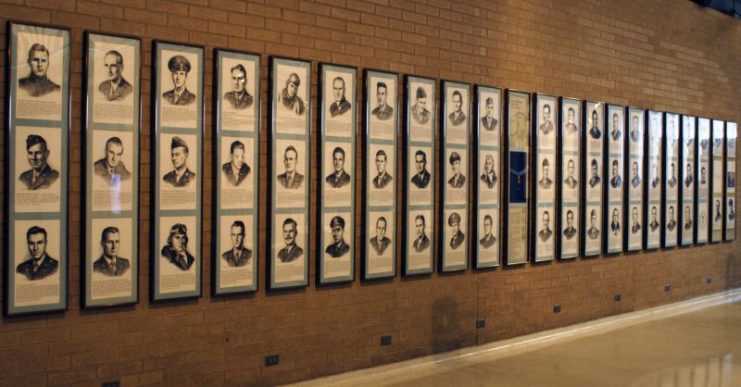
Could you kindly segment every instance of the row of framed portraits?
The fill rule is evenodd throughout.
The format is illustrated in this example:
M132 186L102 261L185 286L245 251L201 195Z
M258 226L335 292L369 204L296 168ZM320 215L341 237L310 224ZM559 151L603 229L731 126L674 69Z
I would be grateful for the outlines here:
M204 97L204 47L153 40L151 102L152 145L149 172L140 169L141 101L141 40L133 37L86 32L83 78L83 203L81 304L90 309L138 302L139 237L150 238L150 299L154 301L201 297L203 255L211 251L212 294L223 295L257 291L259 260L263 257L268 289L284 289L308 286L310 257L314 252L317 284L324 285L354 281L357 260L364 280L395 277L399 259L404 276L468 270L469 262L477 269L620 252L734 239L736 123L528 93L406 75L364 69L360 88L357 68L323 63L318 67L318 97L311 96L312 63L304 60L269 57L267 149L261 150L261 55L216 49L213 55L212 245L202 245ZM7 188L4 300L6 316L67 309L67 270L69 153L71 52L69 30L57 27L8 23ZM149 174L150 233L140 234L140 172ZM317 103L318 160L311 160L312 101ZM259 219L260 193L266 191L267 219ZM264 172L269 186L262 192L258 180ZM260 152L268 153L268 166L259 165ZM362 141L358 141L358 115L362 115ZM309 200L313 183L317 194L314 204ZM266 244L258 243L261 231L266 233ZM316 217L310 218L310 207L316 206Z

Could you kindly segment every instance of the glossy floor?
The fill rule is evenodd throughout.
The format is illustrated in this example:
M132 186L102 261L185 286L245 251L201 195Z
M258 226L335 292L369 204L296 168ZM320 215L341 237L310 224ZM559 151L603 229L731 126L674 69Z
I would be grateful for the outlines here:
M741 386L741 303L738 292L730 292L711 305L695 302L691 311L685 310L666 313L671 307L602 320L593 324L599 329L591 329L588 323L526 338L515 339L482 347L473 348L446 355L429 357L307 382L301 384L352 386L364 385L445 386L653 386L661 387Z

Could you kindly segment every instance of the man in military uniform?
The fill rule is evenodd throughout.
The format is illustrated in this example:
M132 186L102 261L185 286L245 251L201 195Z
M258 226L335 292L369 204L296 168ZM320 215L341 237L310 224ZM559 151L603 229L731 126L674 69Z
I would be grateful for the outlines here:
M281 186L287 189L297 189L301 187L304 180L304 175L300 174L296 169L298 158L297 150L290 144L284 151L284 162L285 172L277 176L277 179Z
M344 239L344 235L345 222L343 218L339 216L334 216L330 222L330 226L332 234L333 243L325 248L325 253L330 255L333 258L339 258L349 252L350 247Z
M306 108L304 102L300 96L298 96L298 88L301 82L297 73L291 73L286 81L285 86L281 92L281 100L283 107L293 112L295 115L300 116L304 115Z
M600 231L598 227L597 226L597 212L594 208L590 214L590 228L588 229L587 234L590 239L594 240L600 237Z
M333 162L334 172L325 178L326 183L335 188L340 188L351 183L351 179L350 175L344 170L345 153L344 149L338 146L334 148L333 153Z
M422 189L426 188L430 182L431 176L430 172L426 170L426 153L420 149L415 152L415 164L417 172L412 178L411 181L417 188Z
M639 119L638 115L634 115L632 118L632 122L630 134L630 137L633 142L638 142L640 138L639 123Z
M687 163L686 168L686 175L684 183L685 183L685 186L689 188L692 185L693 181L692 170L691 163Z
M451 228L452 234L449 245L452 250L455 250L463 244L465 237L463 233L460 228L461 216L456 212L452 212L448 219L448 224Z
M658 172L658 168L657 166L654 162L652 165L652 174L654 177L652 180L651 184L652 188L656 188L659 187L660 183L660 178Z
M564 229L563 234L568 240L572 239L576 234L577 230L576 229L573 225L574 215L573 211L569 210L568 209L566 216L566 228Z
M377 92L376 93L378 104L378 106L373 109L371 113L373 115L378 119L384 121L388 120L393 114L393 108L387 104L387 85L383 82L378 82L376 88Z
M228 162L223 164L221 168L225 178L232 186L238 186L247 178L251 171L251 169L245 161L245 145L241 141L237 140L231 143L230 148L230 154L231 160Z
M462 124L466 121L466 116L462 109L462 94L458 90L454 90L452 94L452 104L453 110L448 116L449 121L452 126L458 126Z
M133 90L132 85L121 75L124 68L123 57L118 51L112 50L105 53L104 60L105 73L108 77L108 80L101 82L98 87L99 91L107 101L118 101L129 95Z
M416 91L416 96L414 105L412 105L412 117L417 124L423 125L427 124L431 115L430 116L430 111L426 108L427 94L424 88L418 87Z
M728 207L729 205L728 212L728 220L732 221L735 220L735 213L734 200L731 198L729 198L728 201Z
M667 228L668 230L673 231L675 228L677 224L675 219L674 218L674 208L673 206L669 206L668 212L668 216L669 220L667 222Z
M392 241L387 237L385 235L387 227L387 223L386 218L382 216L377 219L376 226L376 236L370 238L370 244L371 246L379 256L383 255L384 251L388 248Z
M430 239L426 234L425 229L426 221L424 215L417 215L415 218L415 231L417 236L413 243L413 248L417 253L421 253L429 247L430 243Z
M494 157L490 154L485 155L484 172L480 177L480 180L484 186L490 189L494 188L498 178L494 170Z
M486 112L485 116L480 119L482 125L484 129L488 131L495 131L498 125L498 120L494 116L494 112L495 108L494 103L494 99L491 97L487 97L486 102Z
M94 174L104 179L109 185L114 187L119 185L123 181L131 179L131 174L126 168L124 163L121 158L124 151L122 140L118 137L111 137L106 141L105 148L105 156L94 163L93 168Z
M591 127L589 131L590 136L594 139L600 139L601 137L601 130L599 129L598 114L597 110L593 110L591 114Z
M496 242L496 238L493 234L493 218L487 214L484 217L483 225L484 223L484 235L479 242L480 246L484 249L488 249L492 247Z
M569 107L567 111L567 118L565 126L567 132L571 133L572 134L576 133L578 131L578 127L577 126L574 122L575 116L575 111L573 107Z
M46 251L47 245L47 233L45 229L37 226L33 226L27 230L27 242L30 258L20 263L16 268L16 272L25 276L27 280L33 281L42 279L54 274L58 270L59 263L57 260L49 256Z
M550 215L548 211L544 211L542 215L542 220L543 228L540 230L538 234L540 238L543 242L545 242L549 240L553 233L551 229L550 228Z
M189 105L196 101L196 95L191 92L187 89L186 82L188 74L191 69L191 65L188 59L181 55L175 55L168 60L168 68L171 73L174 88L162 94L163 99L172 105L177 105L182 106Z
M453 188L461 188L465 185L466 179L465 175L460 171L461 157L457 152L453 151L449 157L449 163L451 167L452 177L448 180L448 184Z
M600 184L601 180L599 173L598 162L595 158L591 162L591 173L592 175L589 181L589 185L593 188L599 184Z
M60 176L59 172L51 167L48 163L49 152L45 138L38 135L32 134L26 138L27 159L32 169L24 172L19 176L19 180L23 183L28 190L36 190L49 188Z
M652 232L657 230L656 229L659 227L659 223L657 217L657 207L653 206L652 205L651 212L651 221L649 225L650 228Z
M567 163L567 171L568 175L566 179L564 181L565 185L571 189L574 189L578 183L577 179L574 176L575 168L575 164L573 160L574 159L569 159Z
M676 186L678 181L676 175L676 171L675 164L672 162L670 165L671 173L670 171L671 178L667 181L667 185L672 188Z
M619 174L618 169L618 160L613 160L612 165L612 176L610 180L610 184L612 188L620 188L622 185L622 179Z
M641 225L638 220L638 211L637 207L633 206L631 213L632 221L631 232L634 234L638 233L641 229Z
M185 224L177 223L171 227L167 240L167 244L162 247L161 252L161 256L174 265L174 266L183 271L188 271L195 261L195 257L188 251L188 244L187 227Z
M721 201L717 200L715 202L715 213L713 222L720 222L721 218L721 213L720 202Z
M612 233L617 236L620 232L621 228L619 217L620 217L619 210L615 208L612 213L612 220L610 226Z
M30 71L28 76L20 79L18 85L20 89L24 90L33 97L39 97L61 89L60 86L48 79L47 75L47 71L49 67L49 51L43 44L35 43L29 48L27 61Z
M686 230L692 229L693 223L691 216L691 211L690 206L685 206L685 210L684 217L685 221L684 228Z
M622 133L621 131L618 114L617 113L613 113L612 122L612 128L611 135L614 141L616 141L620 138Z
M547 136L549 134L555 129L554 125L550 118L551 106L547 104L545 104L542 109L542 119L544 122L540 125L539 129L542 133L542 134Z
M286 218L283 223L282 227L285 246L278 253L278 259L283 263L289 263L303 256L304 250L296 244L297 230L297 222L291 218Z
M542 162L542 176L540 180L538 182L539 186L544 189L550 189L553 183L553 180L549 178L549 161L546 157Z
M373 186L378 189L382 189L386 187L393 179L391 175L387 173L386 168L387 156L384 150L378 150L375 157L375 161L377 169L377 176L373 178Z
M254 97L246 90L247 82L247 73L245 67L241 64L237 64L230 69L232 85L234 90L225 93L223 99L229 102L230 106L235 109L245 109L253 105Z
M232 223L230 230L230 236L232 244L232 248L220 255L226 261L229 267L241 267L246 265L250 260L252 255L252 251L244 246L245 234L245 225L241 220L237 220Z
M187 160L189 153L188 145L180 137L174 136L171 141L171 159L174 169L163 176L163 181L175 187L185 187L195 180L196 174L189 170L187 166Z
M130 266L129 260L118 255L120 250L120 233L117 227L111 226L105 228L101 234L101 244L103 251L101 255L93 264L93 271L111 277L121 276L126 273Z
M343 114L351 109L351 103L346 99L345 94L345 80L341 77L337 77L333 79L332 84L333 95L335 99L330 106L330 111L331 117L336 117Z
M632 174L633 176L631 180L631 185L635 188L637 188L641 183L641 179L639 174L638 165L637 161L633 161L632 166Z

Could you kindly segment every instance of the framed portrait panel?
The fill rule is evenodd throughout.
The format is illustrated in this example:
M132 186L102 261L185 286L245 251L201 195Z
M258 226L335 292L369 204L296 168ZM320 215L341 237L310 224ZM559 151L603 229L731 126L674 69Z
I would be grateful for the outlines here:
M601 255L603 250L603 237L604 233L602 229L603 223L603 187L605 187L603 180L607 178L604 174L606 170L604 165L605 155L605 129L604 124L605 104L600 102L584 101L584 121L589 129L585 132L582 142L585 154L582 159L582 166L583 196L583 222L581 227L583 231L582 237L583 243L582 256L589 257Z
M529 249L529 185L530 135L530 93L508 90L505 108L507 131L504 138L506 150L504 163L505 176L504 185L506 189L506 197L504 203L502 219L508 219L502 225L502 231L507 239L503 247L503 253L506 265L515 265L528 263Z
M735 241L736 205L736 144L738 133L736 122L726 122L726 158L725 181L725 226L724 241Z
M645 166L645 109L629 107L627 111L626 147L625 174L625 180L627 195L626 219L624 221L626 236L626 243L625 250L630 251L637 251L643 249L644 221L644 190L645 176L644 172Z
M559 151L560 157L560 173L558 177L558 184L557 201L560 205L560 215L557 222L558 236L557 240L558 258L563 259L573 259L580 255L582 217L581 184L582 180L581 146L583 133L582 114L582 100L570 98L561 98Z
M86 33L85 38L85 110L85 208L84 259L81 265L83 290L83 306L88 308L137 303L139 262L138 256L139 193L140 77L140 61L141 41L137 38Z
M695 244L703 244L707 243L709 239L710 221L710 211L711 207L710 203L711 169L711 120L703 117L698 117L697 122L697 157L696 155L698 176L695 184L697 197L696 206L694 217L696 219L695 236Z
M354 280L355 246L355 213L356 155L355 140L357 124L357 68L327 64L319 64L319 117L320 131L318 168L321 172L317 180L319 199L318 218L320 223L317 247L317 283L322 284L348 282Z
M6 104L5 159L5 212L4 275L4 314L11 316L67 310L68 229L67 224L69 139L70 127L70 63L71 57L70 30L55 27L8 22L5 97Z
M442 215L439 226L440 234L439 243L440 259L438 263L440 272L462 271L468 268L470 241L465 238L470 238L469 218L470 157L471 86L467 84L448 81L441 81L441 150L440 168L441 174L441 201Z
M269 151L268 180L269 184L267 242L266 252L267 272L267 284L269 289L282 289L302 287L308 285L309 278L309 242L311 236L309 230L310 157L311 97L311 62L271 56L270 60L269 109Z
M499 266L502 252L501 215L502 170L501 165L502 119L502 100L503 94L501 89L477 85L475 89L475 109L476 124L474 132L476 148L475 169L477 178L474 180L477 199L473 213L475 233L473 248L474 266L478 269Z
M203 79L204 55L202 47L157 41L153 41L153 73L152 104L153 108L152 177L152 215L150 287L150 299L154 301L200 297L201 293L202 258L201 239L202 188L204 97Z
M533 262L549 261L555 259L556 245L556 236L554 231L556 222L556 185L558 170L556 157L558 112L556 97L536 93L534 106L535 124L532 130L535 152L533 152L531 161L534 165L533 181L531 182L534 192L534 197L532 213L534 217L532 236Z
M696 164L695 159L697 151L696 148L697 144L696 137L697 130L696 125L696 117L683 115L681 117L681 133L680 144L681 148L680 175L680 196L681 210L679 214L679 241L681 246L689 246L694 243L695 227L696 222L695 213L695 204Z
M663 112L649 110L647 119L648 123L646 142L646 160L647 164L644 171L645 181L646 215L644 216L645 244L645 249L658 249L661 245L661 239L663 222L664 218L662 208L662 198L664 186L662 179L663 154L662 150L663 144L664 129Z
M397 186L398 182L397 167L397 144L399 115L398 90L398 74L364 69L364 141L363 162L364 178L363 201L363 246L362 250L363 264L363 280L394 277L396 273L396 230Z
M217 295L235 294L256 291L258 287L258 260L262 253L258 245L260 225L258 217L259 207L259 177L261 100L260 87L260 56L256 54L216 49L213 58L213 123L214 127L213 156L213 207L214 221L212 227L213 232L212 255L212 294Z
M679 187L681 183L678 171L679 167L680 131L679 114L666 112L665 117L664 144L664 191L662 196L664 212L664 226L662 247L667 248L673 247L677 245L679 221Z
M402 269L405 276L411 275L430 274L434 269L434 256L436 248L435 219L435 207L436 178L435 174L436 150L435 144L436 114L436 79L406 75L404 79L405 129L402 166L404 179L403 191L404 195L404 205L402 227L403 252Z
M725 122L721 120L712 119L711 143L712 147L711 153L712 158L711 173L711 210L710 214L711 218L710 243L722 242L724 226L724 198L723 194L724 182L724 154L725 146L724 142L725 128Z
M625 147L627 134L624 126L625 118L625 107L608 103L607 108L606 126L607 157L605 187L606 206L604 229L607 235L605 251L609 254L619 253L623 251L626 226L626 217L624 211L624 206L626 187L625 158Z

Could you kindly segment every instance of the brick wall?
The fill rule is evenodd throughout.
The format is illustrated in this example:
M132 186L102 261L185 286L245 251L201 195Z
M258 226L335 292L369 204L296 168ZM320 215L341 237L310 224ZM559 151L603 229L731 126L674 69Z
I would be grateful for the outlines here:
M71 156L69 309L67 313L0 320L0 385L93 384L119 379L124 385L155 383L180 384L274 384L294 381L431 354L648 307L741 286L740 240L734 243L482 271L365 283L358 280L348 285L316 289L311 258L311 285L305 289L222 298L210 297L210 249L204 249L203 263L204 295L199 300L151 305L148 301L149 210L144 207L140 227L140 302L135 306L88 312L79 309L79 278L81 191L80 187L82 38L85 30L137 35L143 39L142 78L143 107L141 185L143 200L149 196L150 94L151 39L164 39L206 46L205 98L210 99L212 48L218 47L263 53L262 98L267 99L267 58L270 54L298 57L315 62L322 61L622 104L741 121L741 22L683 0L601 1L327 0L310 1L156 0L103 1L49 0L0 0L0 23L12 20L65 25L72 30L72 115ZM212 133L210 103L206 104L204 187L210 187ZM211 243L211 194L204 195L204 246ZM264 368L264 355L279 353L280 365ZM379 347L380 335L393 335L392 346ZM476 319L486 318L486 328L476 329ZM6 161L5 144L0 147L0 164ZM261 261L260 284L265 284L264 265ZM266 168L267 154L261 154L261 166ZM613 302L617 292L622 293L622 303ZM664 284L672 284L672 291L664 293ZM5 84L0 89L4 107ZM558 303L563 312L552 313Z

